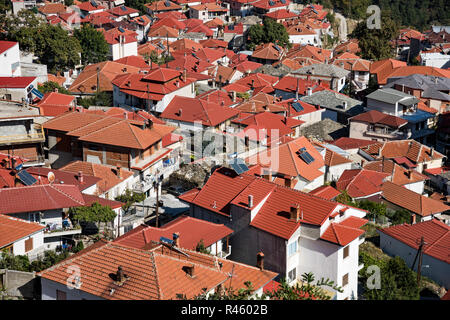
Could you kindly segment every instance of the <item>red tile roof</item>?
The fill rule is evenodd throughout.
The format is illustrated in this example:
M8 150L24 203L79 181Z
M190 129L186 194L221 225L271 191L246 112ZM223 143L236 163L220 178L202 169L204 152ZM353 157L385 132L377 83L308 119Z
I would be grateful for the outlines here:
M382 197L388 201L398 206L406 209L410 211L423 217L428 216L434 214L441 213L450 210L450 206L445 205L440 201L429 198L410 190L398 185L388 181L383 184L382 189Z
M359 228L368 222L366 219L362 219L354 216L352 216L342 221L337 223L333 222L330 225L323 233L320 238L320 239L337 244L341 246L345 246L362 235L365 231Z
M80 172L88 176L96 177L101 180L97 184L98 193L101 194L106 192L115 186L128 178L134 174L130 171L123 168L120 169L120 179L118 175L117 167L81 161L74 161L59 169L60 171L69 172L76 174Z
M231 204L248 209L248 196L253 194L254 207L258 206L264 198L268 197L250 224L252 226L285 239L289 239L302 223L321 225L335 209L338 204L334 202L279 185L273 182L245 173L238 175L231 169L220 168L213 173L201 190L195 189L178 197L182 200L222 215L229 216ZM303 213L303 219L299 221L290 220L290 208L292 204L299 204ZM228 188L223 188L224 184Z
M151 250L141 250L127 247L111 242L98 241L97 243L48 269L38 274L43 278L66 285L69 275L66 271L68 264L75 264L80 266L81 290L100 297L111 300L164 300L177 299L178 294L184 295L189 299L201 294L206 287L208 291L215 288L220 284L227 288L231 285L234 291L244 287L244 281L251 281L255 289L261 288L278 275L276 273L260 269L239 263L188 250L182 249L187 257L167 247L160 245ZM117 285L111 275L116 273L119 265L128 279L121 285ZM195 277L188 276L185 270L188 265L194 267ZM230 279L229 272L233 272L234 276ZM222 267L218 266L220 261Z
M192 250L196 250L197 244L202 240L206 248L212 245L222 239L232 234L234 231L222 224L218 224L195 218L186 216L182 216L159 228L144 226L135 231L134 229L113 241L117 243L139 249L145 249L147 245L153 241L158 242L161 237L172 239L172 235L175 233L179 233L179 237L180 247Z
M44 229L46 227L37 223L31 222L24 220L7 216L0 213L0 249L13 243L21 239L32 235Z
M196 98L191 98L179 96L175 96L162 113L161 118L193 123L198 122L205 126L216 126L234 117L238 114L238 111L232 109L215 103Z
M173 131L174 127L153 123L152 127L143 129L134 124L142 125L143 121L136 121L128 119L120 119L116 117L85 113L73 112L69 112L56 117L44 123L43 128L49 130L65 131L67 135L77 137L79 141L84 141L102 144L118 146L128 148L145 150L150 146L156 143L166 135Z
M421 181L427 180L428 177L418 172L413 169L406 169L395 162L389 159L384 159L376 161L369 161L363 168L375 171L387 173L390 175L389 180L390 181L396 184L401 185L409 184Z
M50 185L37 185L15 188L8 188L0 189L0 213L9 214L50 210L82 206L85 204L83 197L78 187L73 185L57 184Z
M341 191L346 190L349 196L353 198L358 198L367 197L381 192L383 183L387 178L390 174L370 170L362 169L349 169L344 171L339 179L336 183L336 188Z
M262 151L250 157L246 160L251 164L258 164L265 168L270 168L274 172L292 177L297 177L299 176L308 181L312 181L317 178L323 175L323 172L319 170L325 165L324 161L321 155L311 143L308 139L303 136L287 143L273 147L267 150ZM306 150L314 160L309 164L302 160L299 154L301 148ZM267 164L267 159L271 159L270 164Z
M25 88L29 86L36 78L37 77L0 77L0 88Z
M347 137L343 137L331 142L330 143L344 150L352 149L356 149L377 143L377 141L368 140L362 139L349 138Z
M443 155L435 150L432 151L431 148L424 145L414 140L410 139L411 140L399 140L383 142L379 142L360 148L372 156L376 159L380 159L383 157L393 159L391 158L405 157L415 164L426 162L433 160L438 160L443 158Z
M139 13L139 10L138 10L122 5L123 6L118 6L110 9L107 11L113 14L113 15L120 16L131 15L129 14Z
M150 68L151 67L147 64L142 56L128 56L120 59L114 60L114 62L119 63L126 65L131 66L142 69Z
M432 220L414 224L412 225L406 224L394 226L378 230L380 232L390 236L404 243L410 247L416 249L418 249L421 237L424 237L425 244L423 253L450 264L450 226L447 225L436 219L432 219Z
M16 45L18 45L18 42L8 41L0 41L0 53L3 53L11 48Z
M331 200L335 198L340 194L342 194L340 192L331 186L327 185L323 185L325 186L321 186L309 192L309 194L310 194L329 200Z
M285 49L280 46L278 46L279 50L275 49L275 44L271 43L265 43L267 44L262 44L256 47L253 52L252 55L253 58L263 59L270 60L279 60L283 57L285 53Z
M355 121L373 124L383 124L389 126L393 128L399 128L403 126L409 122L401 118L380 112L376 110L371 110L353 117L348 120Z
M74 185L78 187L82 191L98 183L101 179L93 176L84 174L81 181L78 176L78 172L73 172L71 173L60 170L58 170L42 167L30 167L25 170L38 180L40 184L48 184L50 183L47 177L49 172L53 173L55 177L54 184L61 184Z

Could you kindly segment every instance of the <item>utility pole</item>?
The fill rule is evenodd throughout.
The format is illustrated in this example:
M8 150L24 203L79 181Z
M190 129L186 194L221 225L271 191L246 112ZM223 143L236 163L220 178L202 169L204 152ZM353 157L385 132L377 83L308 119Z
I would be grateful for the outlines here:
M156 190L156 206L155 210L156 216L156 224L155 222L156 228L158 228L159 220L158 221L159 217L159 183L157 182L155 182L154 186Z
M412 267L413 271L414 269L415 263L417 259L418 256L419 258L417 273L417 282L418 286L420 285L421 273L422 262L423 250L424 245L428 243L424 242L424 238L422 235L420 242L417 253L414 260Z

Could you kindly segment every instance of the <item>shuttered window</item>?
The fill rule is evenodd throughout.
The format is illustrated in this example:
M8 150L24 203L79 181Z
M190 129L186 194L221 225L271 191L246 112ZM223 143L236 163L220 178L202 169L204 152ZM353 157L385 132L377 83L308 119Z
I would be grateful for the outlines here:
M348 278L349 274L348 273L344 275L342 281L342 285L343 287L347 285L348 283Z
M26 240L25 243L25 252L29 252L29 251L33 250L33 238L30 238Z

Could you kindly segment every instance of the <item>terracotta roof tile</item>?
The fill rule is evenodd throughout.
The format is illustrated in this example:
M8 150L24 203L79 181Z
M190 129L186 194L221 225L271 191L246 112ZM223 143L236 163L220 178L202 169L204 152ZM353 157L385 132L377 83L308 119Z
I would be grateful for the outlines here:
M23 238L27 237L44 229L46 227L37 223L31 222L24 220L7 216L0 213L0 249Z
M336 183L336 188L341 191L346 190L349 196L353 198L358 198L367 197L381 192L383 183L389 175L386 173L363 169L349 169L344 171L339 179Z
M441 213L450 210L450 206L445 205L441 202L421 195L413 191L409 190L402 186L400 186L388 181L383 184L382 189L382 195L384 199L423 217L438 213Z
M126 234L114 240L114 242L139 249L144 249L149 242L153 241L158 242L162 236L171 240L174 233L179 233L180 247L192 250L195 250L198 243L202 240L206 248L220 240L232 234L233 230L230 229L222 224L218 224L186 216L182 216L159 228L157 228L146 226L139 229L139 231L134 231L130 234L126 233Z
M450 227L436 219L431 220L411 225L406 224L389 227L390 228L379 229L380 232L390 236L398 240L415 249L418 249L421 237L424 237L425 244L423 253L450 264Z

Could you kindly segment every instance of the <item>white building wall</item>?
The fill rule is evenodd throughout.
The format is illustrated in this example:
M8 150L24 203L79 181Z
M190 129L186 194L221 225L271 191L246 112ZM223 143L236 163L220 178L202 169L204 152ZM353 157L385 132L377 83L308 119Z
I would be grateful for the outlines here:
M0 54L0 76L21 76L20 55L19 44L17 44Z
M295 44L307 45L307 44L316 46L319 45L320 45L320 40L317 34L312 34L310 35L289 35L289 42Z
M415 192L422 195L424 192L424 181L419 181L417 182L403 185L407 189Z
M33 253L42 252L44 248L43 246L44 244L44 235L43 228L41 231L30 236L28 236L17 241L13 244L13 255L23 255ZM25 250L25 241L29 239L30 238L34 239L33 240L33 248L31 251L27 252Z
M86 292L82 291L83 287L83 279L81 276L81 285L80 290L75 288L71 289L66 285L61 284L47 279L41 278L41 283L42 289L41 296L42 300L56 300L57 296L57 290L65 292L67 300L104 300L104 299ZM67 266L71 266L69 263ZM68 274L69 276L70 270Z
M337 181L345 170L352 169L352 163L350 162L348 163L346 163L334 166L329 167L328 176L327 174L326 181Z
M447 288L450 288L450 264L425 254L423 256L422 267L421 271L422 275L428 277ZM391 256L398 256L405 260L406 265L411 268L417 253L417 250L392 237L381 232L379 232L380 236L380 248L386 253ZM413 271L417 271L417 260Z

